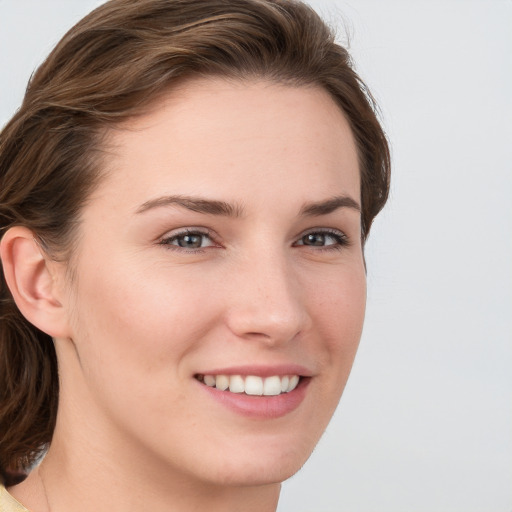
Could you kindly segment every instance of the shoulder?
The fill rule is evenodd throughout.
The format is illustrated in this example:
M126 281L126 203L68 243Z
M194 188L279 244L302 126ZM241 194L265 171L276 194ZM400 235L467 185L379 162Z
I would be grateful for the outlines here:
M29 510L24 507L14 498L8 493L4 486L0 485L0 512L29 512Z

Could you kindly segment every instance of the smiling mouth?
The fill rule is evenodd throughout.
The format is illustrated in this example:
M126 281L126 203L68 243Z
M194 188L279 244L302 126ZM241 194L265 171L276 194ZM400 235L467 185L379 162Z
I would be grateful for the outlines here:
M301 380L300 376L295 374L291 375L262 377L253 375L241 376L243 375L208 375L198 374L194 377L200 382L207 386L223 391L227 391L233 393L244 394L252 396L276 396L293 391L298 385Z

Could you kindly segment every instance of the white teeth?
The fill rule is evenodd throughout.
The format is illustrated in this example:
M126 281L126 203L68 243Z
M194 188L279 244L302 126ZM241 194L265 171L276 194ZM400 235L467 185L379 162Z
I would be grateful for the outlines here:
M240 375L234 375L230 377L229 382L229 391L235 393L242 393L245 391L244 380Z
M264 386L263 385L263 378L256 376L247 376L245 380L245 393L249 395L262 395Z
M203 381L207 386L214 387L216 384L216 379L214 376L210 375L205 375Z
M272 396L281 394L281 379L277 376L273 376L265 379L263 389L263 394L267 396Z
M250 375L243 377L240 375L199 375L199 380L209 387L215 387L222 391L228 390L233 393L243 393L254 396L274 396L292 391L297 387L300 379L299 375L273 376L263 378L259 376Z
M287 390L289 392L296 388L298 384L299 380L299 376L298 375L294 375L290 377L290 378Z
M225 375L219 375L214 379L216 380L215 384L216 388L223 391L228 389L229 385L229 379L230 378Z

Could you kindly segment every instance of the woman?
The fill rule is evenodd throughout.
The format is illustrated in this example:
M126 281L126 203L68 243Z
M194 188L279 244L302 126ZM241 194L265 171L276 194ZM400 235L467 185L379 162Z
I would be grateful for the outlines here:
M304 4L282 0L111 0L78 23L64 38L32 78L23 105L2 132L0 141L2 297L0 352L0 466L6 488L0 488L0 509L34 511L200 510L272 511L277 505L281 482L295 473L307 459L335 410L350 370L361 334L365 302L364 244L374 218L386 201L389 183L389 155L385 137L374 113L371 97L351 67L349 57L315 13ZM16 475L30 469L46 451L43 461L20 483Z

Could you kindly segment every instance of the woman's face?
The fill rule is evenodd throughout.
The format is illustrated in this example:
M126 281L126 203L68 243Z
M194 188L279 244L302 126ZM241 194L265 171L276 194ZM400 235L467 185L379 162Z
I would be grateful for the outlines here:
M62 372L60 415L70 430L83 432L93 452L111 446L125 463L148 464L206 482L247 485L281 481L297 471L310 454L333 414L346 382L360 338L365 306L365 275L360 235L360 185L356 148L348 123L329 95L319 88L291 87L262 82L236 83L218 80L198 80L171 94L148 114L109 134L105 177L83 211L73 279L69 284L69 339L56 340Z

